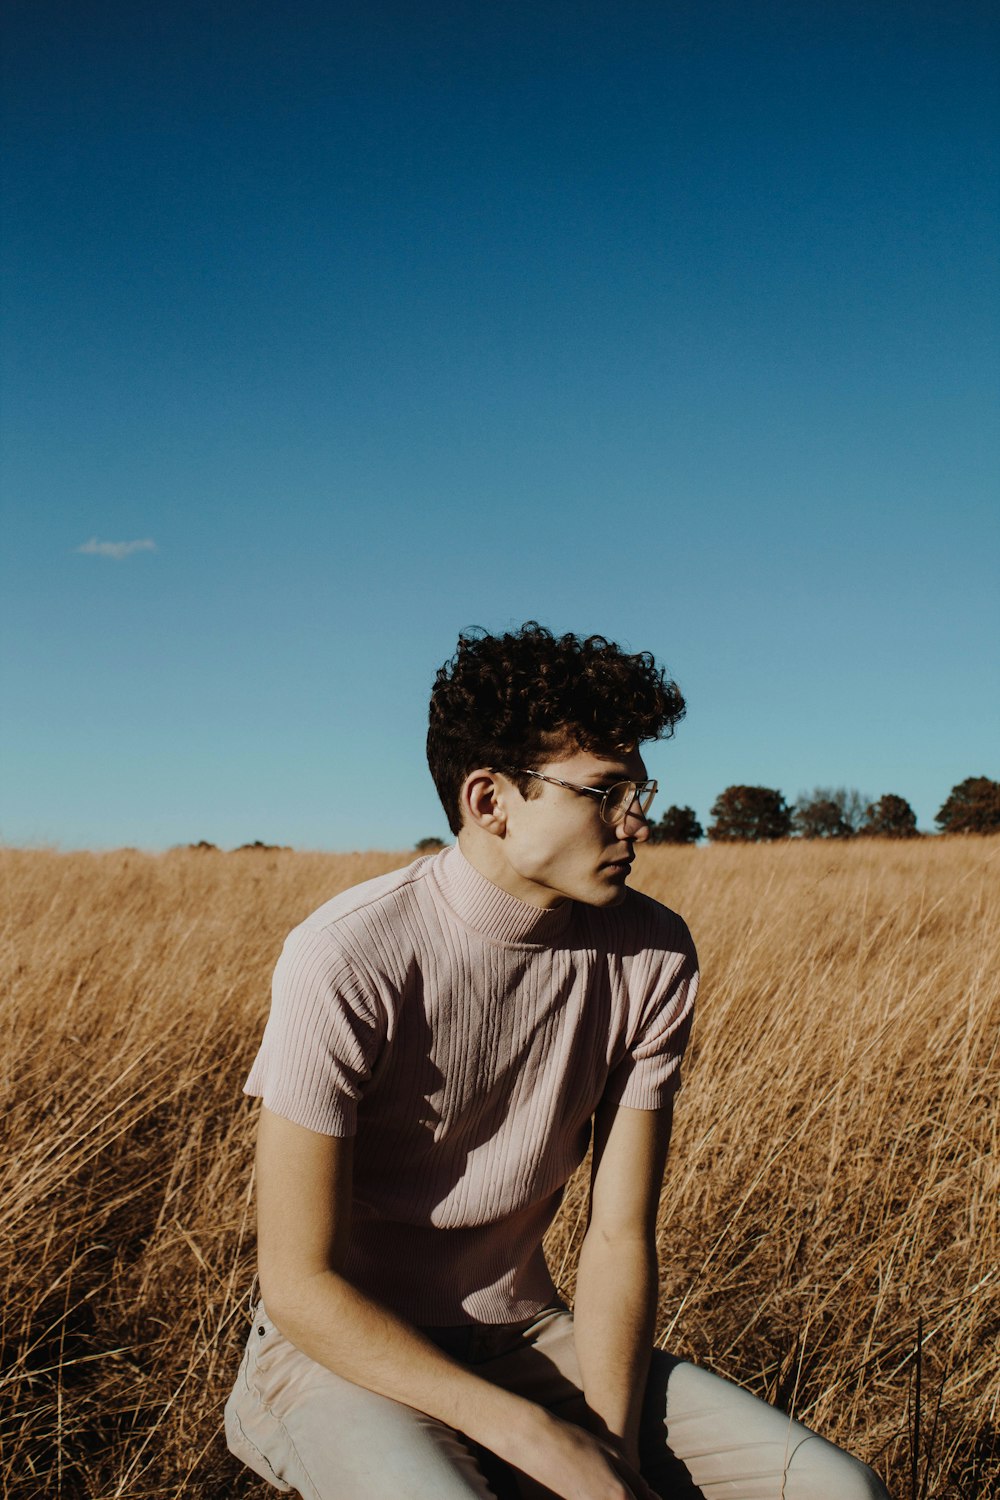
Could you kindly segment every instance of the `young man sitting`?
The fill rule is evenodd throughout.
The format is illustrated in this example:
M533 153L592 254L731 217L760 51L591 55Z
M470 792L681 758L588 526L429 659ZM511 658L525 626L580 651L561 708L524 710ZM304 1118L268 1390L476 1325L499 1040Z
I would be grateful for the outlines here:
M458 845L334 897L291 933L276 969L271 1014L246 1090L261 1099L257 1162L259 1269L262 1295L226 1418L231 1450L275 1486L317 1500L470 1500L489 1496L616 1500L728 1495L740 1500L843 1500L886 1494L867 1467L732 1383L652 1348L657 1290L655 1224L676 1088L697 986L696 953L682 919L626 884L654 792L638 747L670 733L685 711L681 694L647 654L629 655L602 638L558 637L533 623L504 636L466 634L437 677L431 701L427 758ZM572 1315L558 1297L540 1248L567 1181L594 1138L590 1204Z

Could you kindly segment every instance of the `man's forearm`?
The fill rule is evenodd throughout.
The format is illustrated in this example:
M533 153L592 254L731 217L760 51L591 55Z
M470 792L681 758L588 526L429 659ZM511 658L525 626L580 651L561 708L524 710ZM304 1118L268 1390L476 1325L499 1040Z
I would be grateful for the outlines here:
M492 1384L447 1357L421 1332L369 1298L335 1272L305 1277L274 1301L270 1316L283 1334L309 1356L350 1381L434 1416L535 1479L547 1491L566 1500L603 1500L623 1493L615 1455L591 1434L557 1418L537 1404ZM648 1495L635 1475L628 1491L638 1496Z
M629 1462L637 1464L639 1419L649 1366L656 1311L658 1276L655 1246L647 1236L608 1238L592 1227L585 1238L580 1257L574 1311L575 1341L583 1379L584 1392L595 1429L619 1441Z
M514 1453L546 1414L532 1403L491 1384L450 1358L419 1330L354 1287L341 1275L331 1272L305 1277L278 1295L265 1287L265 1306L278 1329L305 1354L347 1380L429 1414L504 1457L504 1447Z

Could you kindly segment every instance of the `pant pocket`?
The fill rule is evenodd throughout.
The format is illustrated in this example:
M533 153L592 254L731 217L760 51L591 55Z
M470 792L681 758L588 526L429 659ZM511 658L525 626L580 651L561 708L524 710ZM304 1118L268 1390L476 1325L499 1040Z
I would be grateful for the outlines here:
M257 1395L252 1377L254 1360L254 1343L259 1337L256 1320L239 1369L236 1382L225 1406L224 1423L228 1448L243 1464L279 1491L289 1492L293 1487L278 1475L267 1456L267 1450L273 1451L276 1442L279 1452L285 1443L285 1435L281 1425L262 1403Z

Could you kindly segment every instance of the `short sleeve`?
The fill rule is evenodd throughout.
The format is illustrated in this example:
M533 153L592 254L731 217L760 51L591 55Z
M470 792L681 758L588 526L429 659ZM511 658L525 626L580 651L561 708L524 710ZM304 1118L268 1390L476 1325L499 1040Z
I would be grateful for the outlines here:
M289 934L273 975L271 1008L261 1044L243 1092L258 1097L274 1113L321 1134L344 1137L356 1134L358 1106L385 1044L387 1029L384 1009L355 969L323 930L301 927Z
M606 1100L634 1109L653 1110L667 1103L680 1086L682 1058L689 1038L699 978L698 961L690 936L684 927L684 939L679 951L648 953L649 978L634 1036L629 1040L625 1056L612 1071L604 1095Z

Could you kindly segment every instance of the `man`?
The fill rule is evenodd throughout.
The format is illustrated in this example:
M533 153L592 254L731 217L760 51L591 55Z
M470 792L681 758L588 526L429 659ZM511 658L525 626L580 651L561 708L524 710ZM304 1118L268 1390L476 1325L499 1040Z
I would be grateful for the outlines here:
M468 1500L490 1496L617 1500L729 1495L738 1500L845 1500L886 1494L868 1468L732 1384L651 1348L657 1288L655 1221L679 1073L697 985L696 954L682 919L626 884L656 785L648 780L639 745L671 733L685 711L681 694L647 654L629 655L601 637L558 637L532 622L506 635L467 634L435 679L427 758L458 845L333 898L290 934L275 973L272 1010L246 1092L262 1097L257 1160L259 1270L262 1296L226 1417L230 1448L273 1485L318 1500ZM572 1316L560 1300L545 1265L540 1241L593 1137L590 1203Z

